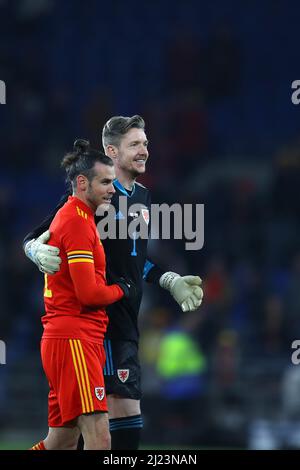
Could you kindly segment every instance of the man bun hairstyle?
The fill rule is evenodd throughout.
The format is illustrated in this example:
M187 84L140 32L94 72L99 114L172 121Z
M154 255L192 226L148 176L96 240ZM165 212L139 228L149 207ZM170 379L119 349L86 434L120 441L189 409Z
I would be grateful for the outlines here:
M79 175L85 175L90 182L95 175L94 168L95 163L98 162L109 166L113 166L113 161L107 156L100 151L91 148L89 141L84 139L76 139L73 145L73 151L68 153L64 156L62 160L61 165L65 170L67 175L66 181L72 184L73 188L76 186L76 177Z
M67 173L72 165L79 160L80 156L87 152L90 148L90 142L84 139L76 139L73 145L73 152L70 152L65 155L61 163L61 166L66 169Z
M135 128L141 129L145 130L145 122L143 118L138 115L131 116L133 117L115 116L107 121L103 128L102 135L102 143L104 149L109 145L119 146L122 138L130 129Z
M87 152L90 148L90 143L88 140L82 139L76 139L73 145L73 148L74 152L83 153Z

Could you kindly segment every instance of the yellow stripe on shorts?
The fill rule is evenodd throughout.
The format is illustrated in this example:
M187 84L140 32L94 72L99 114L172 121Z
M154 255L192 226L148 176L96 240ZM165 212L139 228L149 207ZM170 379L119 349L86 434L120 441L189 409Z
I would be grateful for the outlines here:
M80 377L82 386L83 394L86 406L86 412L88 413L92 411L91 408L88 396L88 389L85 378L84 370L80 353L78 344L77 341L79 340L73 340L73 343L79 369Z
M80 340L74 340L77 341L81 357L84 371L87 389L88 396L90 404L91 411L93 412L94 411L94 407L92 397L91 391L89 378L88 376L88 372L85 359L84 354Z
M72 339L69 339L70 348L71 350L74 367L76 375L79 388L80 395L82 408L82 412L85 413L87 412L86 407L86 403L84 398L83 389L79 372L79 370L77 362L77 358L74 346L73 341Z

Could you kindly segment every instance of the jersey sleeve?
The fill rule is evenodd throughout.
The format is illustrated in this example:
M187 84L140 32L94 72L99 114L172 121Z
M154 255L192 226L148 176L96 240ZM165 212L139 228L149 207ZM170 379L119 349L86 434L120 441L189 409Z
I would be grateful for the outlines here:
M64 205L68 198L71 193L70 191L67 191L61 198L58 204L52 212L37 226L30 232L26 235L23 241L23 247L25 247L26 243L29 241L38 237L45 231L48 229L58 210Z
M147 258L147 259L144 266L143 275L143 279L147 282L151 283L158 284L159 282L160 277L164 274L165 270L162 269L149 258Z
M77 217L71 219L65 223L61 235L61 240L62 246L66 252L70 275L75 289L76 296L81 304L88 307L97 307L109 305L119 300L124 296L124 292L118 285L114 284L109 286L104 282L97 282L94 264L93 251L95 244L96 233L88 223L83 219Z

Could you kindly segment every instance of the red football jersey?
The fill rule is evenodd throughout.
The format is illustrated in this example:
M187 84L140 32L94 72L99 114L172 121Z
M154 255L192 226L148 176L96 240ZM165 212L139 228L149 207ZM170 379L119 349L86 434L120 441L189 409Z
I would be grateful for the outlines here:
M51 237L48 244L60 248L60 256L62 260L59 271L53 275L45 275L45 282L44 297L46 313L42 318L44 329L43 337L50 338L69 338L82 339L98 342L103 339L108 323L105 307L123 297L123 291L117 284L107 286L105 272L106 266L105 253L97 231L92 210L82 201L74 196L70 196L67 202L57 213L50 226Z

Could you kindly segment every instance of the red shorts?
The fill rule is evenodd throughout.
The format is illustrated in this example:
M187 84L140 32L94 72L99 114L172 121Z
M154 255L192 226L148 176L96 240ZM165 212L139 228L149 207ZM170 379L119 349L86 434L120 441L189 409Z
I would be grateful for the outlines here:
M41 355L43 367L48 380L50 389L48 397L48 423L49 427L61 427L82 414L91 413L96 411L107 412L107 403L104 384L103 370L105 362L105 354L103 345L83 340L73 339L42 338L41 345Z

